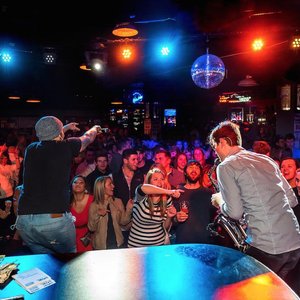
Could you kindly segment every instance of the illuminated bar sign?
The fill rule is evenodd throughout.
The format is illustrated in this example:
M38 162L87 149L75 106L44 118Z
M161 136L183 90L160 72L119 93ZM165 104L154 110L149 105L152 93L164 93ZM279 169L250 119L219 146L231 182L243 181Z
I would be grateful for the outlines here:
M236 103L251 102L251 99L252 97L246 94L248 93L245 92L225 92L220 95L219 98L219 103Z

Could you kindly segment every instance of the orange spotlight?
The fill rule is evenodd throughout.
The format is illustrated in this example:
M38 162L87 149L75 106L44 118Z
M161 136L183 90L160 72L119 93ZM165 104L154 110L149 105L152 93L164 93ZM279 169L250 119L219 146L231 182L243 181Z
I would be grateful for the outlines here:
M118 46L115 53L116 55L117 60L122 63L126 64L135 62L137 58L137 53L136 45L132 45L124 44Z
M252 49L255 51L261 51L263 48L264 47L264 43L263 39L259 38L257 39L255 39L252 43Z
M132 56L132 52L130 48L126 47L127 48L123 48L122 51L122 55L124 59L129 60Z

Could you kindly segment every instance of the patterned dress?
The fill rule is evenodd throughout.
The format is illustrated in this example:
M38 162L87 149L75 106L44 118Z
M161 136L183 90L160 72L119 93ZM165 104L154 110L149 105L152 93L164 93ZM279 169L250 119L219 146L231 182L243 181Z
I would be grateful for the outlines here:
M132 221L132 225L130 231L128 243L128 247L140 247L156 245L163 245L165 240L165 232L163 224L167 217L166 212L163 217L161 216L159 204L154 204L154 216L151 216L150 212L148 199L147 195L143 195L141 189L137 188L135 200L133 208ZM170 196L167 200L167 207L170 207L172 204L172 200Z

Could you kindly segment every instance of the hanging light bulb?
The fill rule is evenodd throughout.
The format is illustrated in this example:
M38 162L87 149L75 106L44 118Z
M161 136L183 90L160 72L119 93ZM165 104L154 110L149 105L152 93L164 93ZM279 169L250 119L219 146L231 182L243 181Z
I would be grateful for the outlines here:
M256 86L259 84L251 77L253 76L247 75L246 74L246 78L240 81L239 80L238 86L245 87L251 87Z
M124 22L124 23L117 24L113 31L112 32L115 36L122 37L130 37L134 36L138 34L138 30L136 28L132 23L128 22Z

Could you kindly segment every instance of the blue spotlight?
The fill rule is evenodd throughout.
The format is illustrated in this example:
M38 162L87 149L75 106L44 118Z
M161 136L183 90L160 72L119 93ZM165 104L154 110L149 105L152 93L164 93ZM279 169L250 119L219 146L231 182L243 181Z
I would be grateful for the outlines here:
M5 51L4 51L2 52L1 53L1 59L3 63L10 63L12 60L12 56L9 52Z
M170 48L168 46L164 46L161 48L161 52L162 56L168 56L170 53Z
M168 61L172 62L175 57L174 53L175 47L174 42L162 41L159 42L153 45L153 48L156 58L163 61Z

